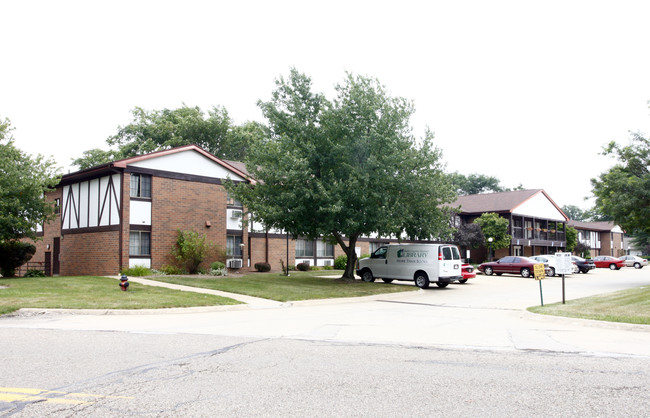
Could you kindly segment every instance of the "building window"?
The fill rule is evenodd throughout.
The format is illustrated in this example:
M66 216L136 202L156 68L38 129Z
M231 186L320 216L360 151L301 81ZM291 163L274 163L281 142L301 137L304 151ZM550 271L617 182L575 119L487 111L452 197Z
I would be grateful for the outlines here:
M227 205L230 206L241 207L243 206L240 201L236 200L228 191L227 196Z
M318 241L317 242L317 257L333 257L334 255L334 249L333 245L325 243L324 241L320 240Z
M130 187L130 197L151 198L151 176L147 175L137 174L131 174Z
M54 201L55 214L60 214L60 198L55 198Z
M295 256L298 258L313 257L314 255L313 246L313 242L302 239L297 239L296 242Z
M233 257L237 257L242 258L242 236L236 235L227 235L227 256Z
M130 231L129 254L131 256L151 256L151 251L150 245L151 239L150 232L140 231Z

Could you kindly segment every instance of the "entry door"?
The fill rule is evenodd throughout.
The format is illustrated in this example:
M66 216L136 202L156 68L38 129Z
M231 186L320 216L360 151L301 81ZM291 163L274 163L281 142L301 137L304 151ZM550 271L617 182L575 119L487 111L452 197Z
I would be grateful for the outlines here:
M52 274L55 275L59 275L60 273L60 238L57 237L53 239L53 251L52 258L53 256L52 265Z
M523 250L522 246L513 246L514 256L523 256Z

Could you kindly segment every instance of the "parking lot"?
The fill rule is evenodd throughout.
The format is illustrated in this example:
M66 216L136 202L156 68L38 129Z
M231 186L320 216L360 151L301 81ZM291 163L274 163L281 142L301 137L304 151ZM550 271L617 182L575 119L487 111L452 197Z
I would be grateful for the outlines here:
M541 303L539 282L517 276L479 276L465 284L455 284L443 289L435 287L420 291L410 282L394 282L413 287L413 292L378 295L374 297L297 302L284 304L226 308L163 310L144 314L136 311L118 313L104 312L85 314L46 311L27 317L5 318L0 321L0 327L38 328L76 330L105 330L141 333L190 333L247 337L262 337L399 344L419 344L429 346L458 346L510 350L533 349L567 352L592 352L630 355L650 355L650 326L644 326L544 316L530 313L524 309ZM650 270L629 268L616 271L598 269L586 274L565 276L566 300L650 284ZM562 278L555 277L541 281L544 304L562 302Z

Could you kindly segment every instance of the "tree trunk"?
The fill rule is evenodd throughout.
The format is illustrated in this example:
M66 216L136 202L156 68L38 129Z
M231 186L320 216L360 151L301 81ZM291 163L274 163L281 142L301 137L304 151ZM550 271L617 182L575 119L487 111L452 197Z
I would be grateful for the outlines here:
M338 243L344 251L347 257L347 262L345 270L341 278L346 281L351 281L355 280L355 272L357 261L357 256L355 250L356 244L358 237L356 234L351 236L348 241L348 245L346 245L341 234L337 232L333 232L334 237Z

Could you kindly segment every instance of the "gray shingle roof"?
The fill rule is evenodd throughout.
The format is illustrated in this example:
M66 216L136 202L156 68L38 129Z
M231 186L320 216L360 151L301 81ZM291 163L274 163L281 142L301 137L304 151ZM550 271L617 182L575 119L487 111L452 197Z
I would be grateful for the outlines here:
M520 205L538 193L543 193L543 189L533 189L529 190L519 190L507 192L494 193L460 196L456 201L451 204L452 207L461 207L461 213L471 214L475 214L487 212L511 212Z

